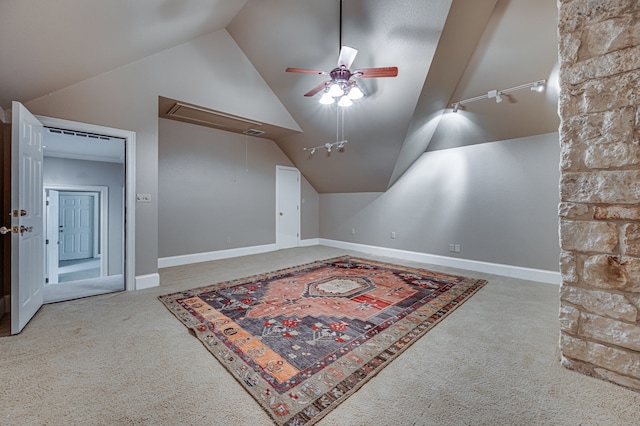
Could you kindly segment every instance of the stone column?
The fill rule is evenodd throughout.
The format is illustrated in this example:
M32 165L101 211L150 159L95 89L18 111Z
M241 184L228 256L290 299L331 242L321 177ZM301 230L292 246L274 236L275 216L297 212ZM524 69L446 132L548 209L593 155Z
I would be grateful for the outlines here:
M562 364L569 368L640 391L640 77L640 0L558 0L559 22L560 98L559 102L561 159L560 204L559 208L562 282L560 315Z

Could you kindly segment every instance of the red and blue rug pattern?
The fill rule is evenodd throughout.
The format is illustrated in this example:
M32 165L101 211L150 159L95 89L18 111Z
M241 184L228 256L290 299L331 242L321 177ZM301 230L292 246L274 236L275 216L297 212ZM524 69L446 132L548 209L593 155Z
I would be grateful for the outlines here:
M270 415L278 425L301 425L314 423L354 392L439 321L483 286L485 281L351 257L341 257L177 293L160 296L160 300L188 327Z

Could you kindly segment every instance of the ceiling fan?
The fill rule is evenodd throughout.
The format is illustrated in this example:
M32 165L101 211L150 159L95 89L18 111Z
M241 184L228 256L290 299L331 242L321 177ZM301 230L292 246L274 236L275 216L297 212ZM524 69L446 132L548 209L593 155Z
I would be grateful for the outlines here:
M359 50L349 46L342 45L342 0L340 0L340 51L337 66L329 72L325 71L300 68L287 68L285 72L325 75L330 76L330 79L321 83L303 95L309 97L313 96L324 89L324 92L319 103L327 104L331 104L335 102L335 98L340 98L338 106L350 106L353 100L362 98L364 95L353 78L365 78L396 77L398 74L398 67L383 67L358 69L354 71L350 71L351 66Z

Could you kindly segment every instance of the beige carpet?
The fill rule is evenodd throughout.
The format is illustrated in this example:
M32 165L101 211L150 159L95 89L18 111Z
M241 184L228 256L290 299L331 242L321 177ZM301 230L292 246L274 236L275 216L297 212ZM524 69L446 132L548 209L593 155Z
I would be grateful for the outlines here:
M640 416L640 394L563 369L558 362L557 286L372 256L323 247L310 247L161 270L161 287L135 292L122 292L44 306L19 336L0 338L0 425L175 425L271 425L269 417L212 356L157 299L157 295L259 273L320 259L351 254L490 280L486 286L319 423L323 425L455 425L463 424L574 425L636 425Z

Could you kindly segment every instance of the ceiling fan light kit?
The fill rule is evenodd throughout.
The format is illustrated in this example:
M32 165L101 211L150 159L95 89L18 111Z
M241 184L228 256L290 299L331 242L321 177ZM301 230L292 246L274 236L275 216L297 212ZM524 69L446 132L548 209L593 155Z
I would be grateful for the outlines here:
M529 88L533 91L540 93L544 90L546 83L546 79L542 79L536 81L501 90L494 90L488 91L486 95L481 95L476 97L454 102L451 105L454 113L457 113L460 108L464 105L473 102L485 99L495 99L497 103L501 103L503 99L502 95L524 89Z
M327 105L335 103L335 98L340 98L338 105L342 107L347 107L352 105L354 100L360 99L365 96L363 92L352 78L365 78L396 77L398 73L397 67L386 67L359 69L351 73L350 68L359 50L349 46L342 45L342 0L340 0L340 11L339 26L340 36L339 43L340 49L338 61L336 67L331 72L301 68L287 68L286 72L310 74L326 75L330 76L330 80L326 80L307 92L304 96L311 97L323 90L319 103Z
M319 102L324 105L331 105L337 102L337 111L341 110L352 105L354 100L362 99L365 95L354 79L363 78L397 77L398 73L398 67L384 67L359 69L351 72L350 68L353 63L358 52L355 48L342 44L342 0L338 0L340 4L339 34L339 43L340 51L336 67L329 72L302 68L287 68L285 72L322 75L328 76L331 78L319 84L303 96L310 97L322 92ZM338 112L336 122L336 142L328 143L314 147L303 149L309 152L311 157L319 149L326 149L329 155L334 147L342 151L347 141L344 137L344 112L341 120ZM342 123L342 140L338 140L338 126Z

